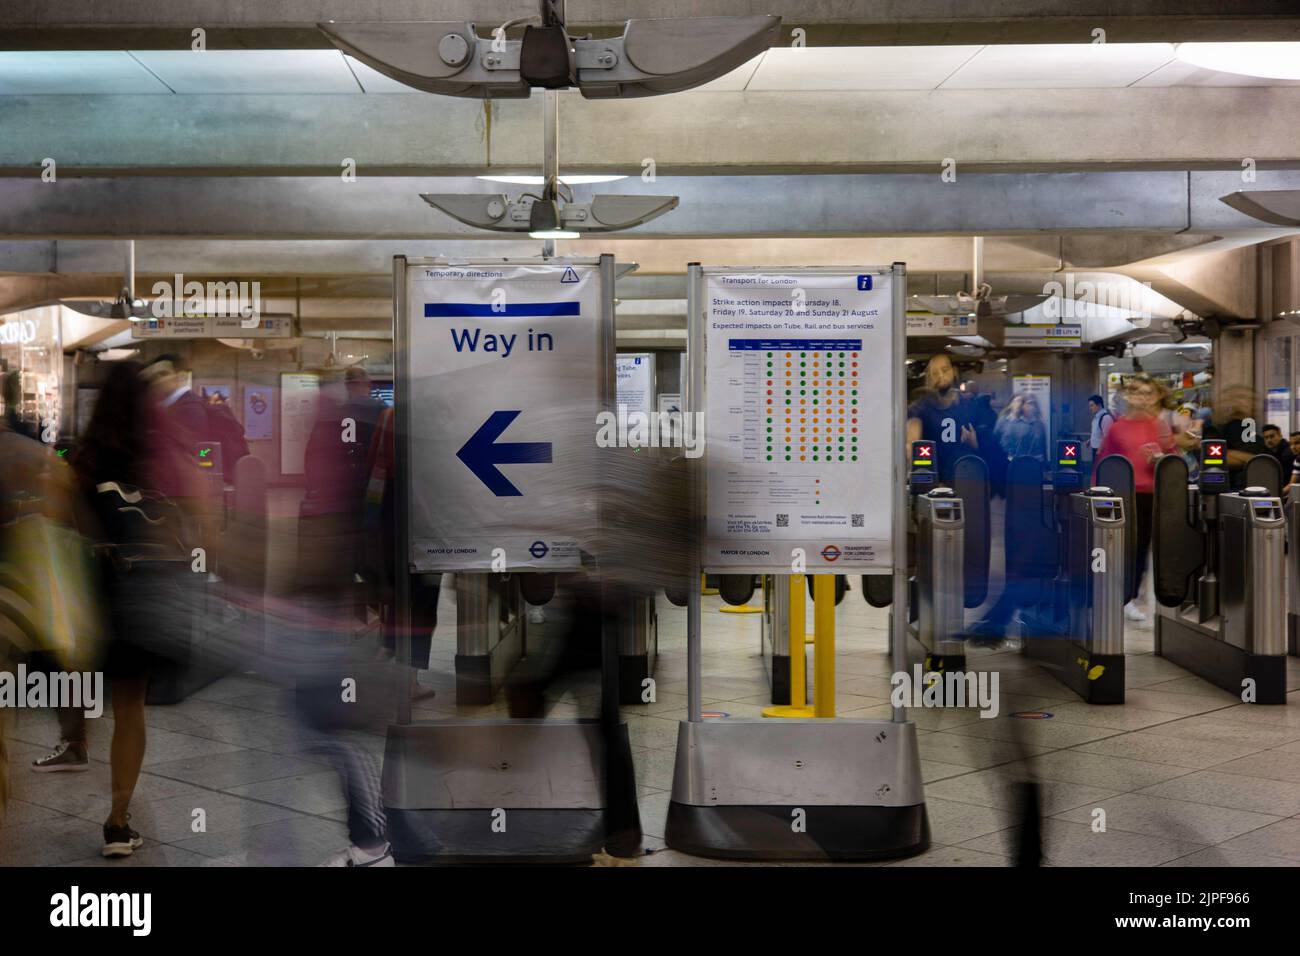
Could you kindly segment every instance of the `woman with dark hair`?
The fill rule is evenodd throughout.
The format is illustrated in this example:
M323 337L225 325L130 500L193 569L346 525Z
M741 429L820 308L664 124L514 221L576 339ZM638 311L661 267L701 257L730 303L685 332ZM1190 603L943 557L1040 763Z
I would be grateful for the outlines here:
M91 419L71 461L81 491L98 521L96 536L109 628L103 668L111 684L114 724L110 758L112 803L104 828L104 857L128 856L144 841L129 825L128 807L140 774L146 746L144 710L149 678L163 659L170 633L182 633L188 622L181 580L189 571L189 553L179 539L184 533L179 512L155 491L162 475L188 477L193 471L169 443L158 440L149 385L140 377L141 365L130 361L115 364L106 378Z

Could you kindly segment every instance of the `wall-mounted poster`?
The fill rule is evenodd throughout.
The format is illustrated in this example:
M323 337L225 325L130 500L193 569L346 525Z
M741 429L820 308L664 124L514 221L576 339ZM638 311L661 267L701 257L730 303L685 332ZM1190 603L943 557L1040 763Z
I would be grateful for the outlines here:
M205 404L224 404L233 408L232 403L232 396L235 388L230 383L200 383L196 386L195 391Z
M243 422L246 440L270 440L273 435L273 412L272 408L273 390L270 386L246 386L244 390L244 409Z
M280 446L282 475L297 475L304 473L305 450L314 425L319 394L320 375L313 372L281 373L280 409L281 413Z

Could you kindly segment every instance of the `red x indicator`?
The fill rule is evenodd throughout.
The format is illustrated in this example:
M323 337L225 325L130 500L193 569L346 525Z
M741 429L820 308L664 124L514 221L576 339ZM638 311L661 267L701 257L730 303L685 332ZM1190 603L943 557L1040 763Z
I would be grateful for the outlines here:
M1077 454L1077 445L1067 444L1065 447L1065 457L1075 457Z
M932 458L932 447L927 445L920 445L917 449L917 456L923 458Z
M1223 455L1223 444L1212 444L1214 443L1208 445L1207 456L1215 458L1221 458Z

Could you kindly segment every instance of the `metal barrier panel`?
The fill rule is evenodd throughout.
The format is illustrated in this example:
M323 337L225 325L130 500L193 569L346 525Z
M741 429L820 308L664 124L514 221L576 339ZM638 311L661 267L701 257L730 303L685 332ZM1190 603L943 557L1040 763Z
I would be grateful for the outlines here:
M980 456L966 455L957 461L954 469L953 490L962 503L964 526L963 542L964 604L966 608L979 607L987 599L991 541L989 469L986 463Z
M1137 551L1135 527L1132 523L1136 515L1135 483L1132 463L1122 455L1112 454L1101 460L1096 467L1095 484L1110 489L1113 494L1123 500L1124 514L1129 523L1129 532L1125 537L1124 570L1125 592L1126 602L1136 599L1140 584L1136 574Z
M1263 487L1271 497L1280 497L1283 484L1283 477L1280 461L1271 454L1260 454L1252 457L1247 463L1245 470L1245 482L1243 487Z
M1180 456L1169 455L1157 460L1154 472L1154 489L1152 543L1152 579L1155 597L1160 604L1173 608L1179 607L1187 600L1194 577L1203 564L1204 546L1201 532L1188 521L1189 506L1188 473L1187 465Z
M916 583L918 609L917 632L922 644L938 655L960 655L964 653L962 638L964 631L964 564L966 524L963 515L963 502L945 488L917 497L917 550Z

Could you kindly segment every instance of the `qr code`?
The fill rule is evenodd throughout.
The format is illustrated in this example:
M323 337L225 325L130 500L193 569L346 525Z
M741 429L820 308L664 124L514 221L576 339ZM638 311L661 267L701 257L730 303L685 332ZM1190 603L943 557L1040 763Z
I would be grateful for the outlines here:
M776 516L776 525L778 528L789 527L789 515L787 514L778 513Z
M864 513L856 513L851 515L851 527L864 527Z

